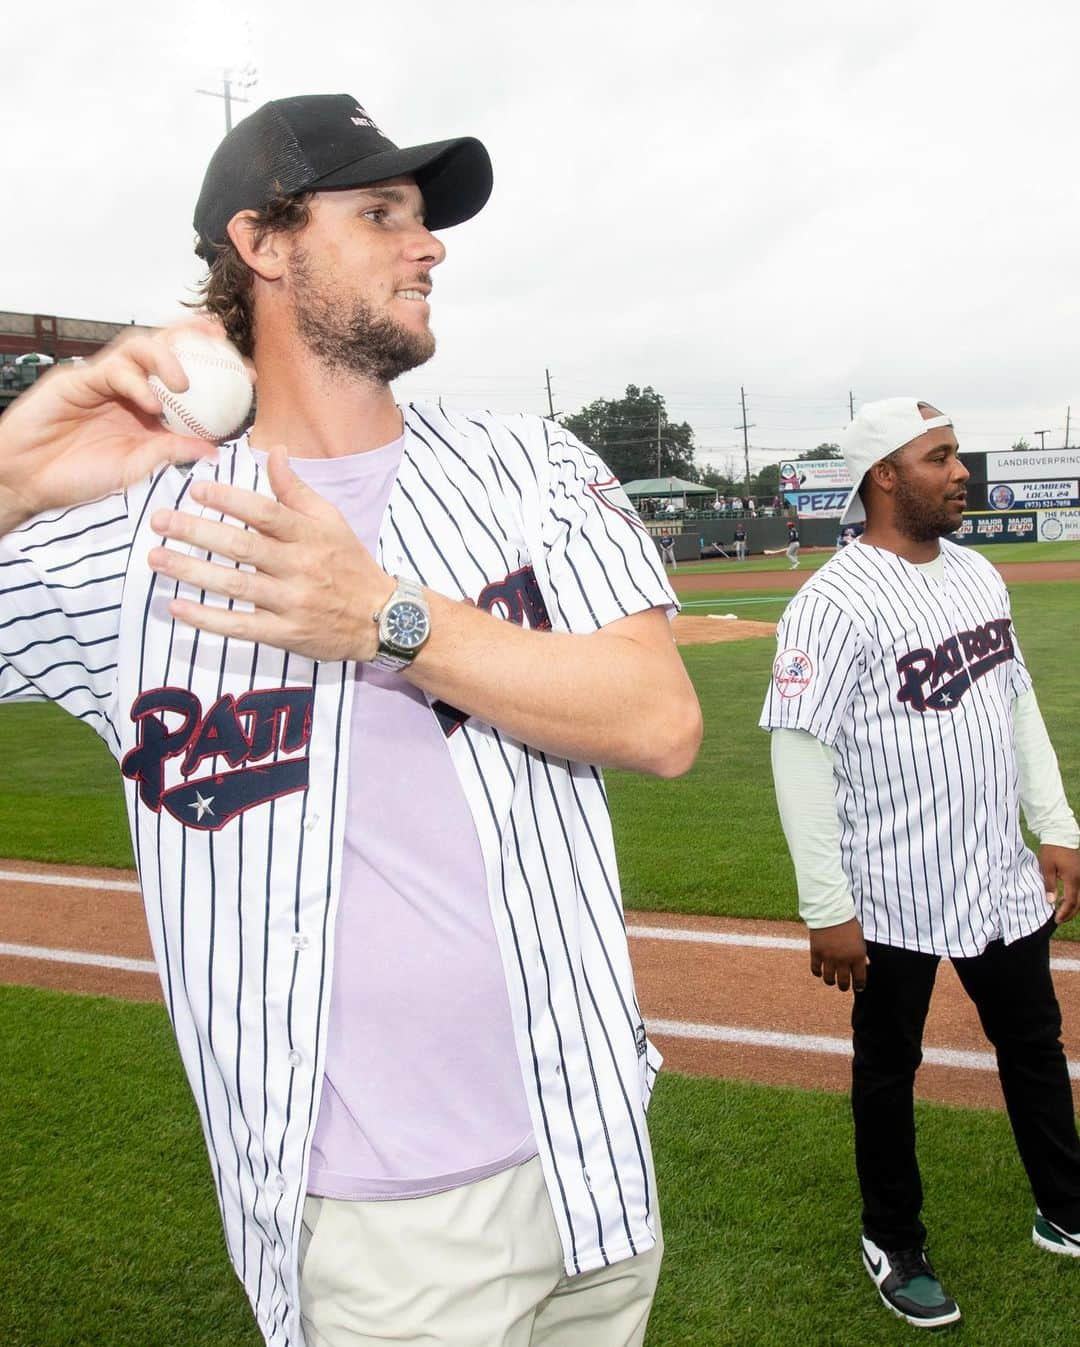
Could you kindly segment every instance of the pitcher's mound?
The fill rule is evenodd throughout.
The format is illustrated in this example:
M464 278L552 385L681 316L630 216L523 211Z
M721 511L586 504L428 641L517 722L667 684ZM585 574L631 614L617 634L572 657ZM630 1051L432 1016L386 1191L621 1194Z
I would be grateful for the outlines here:
M689 616L680 614L673 619L672 628L676 643L682 645L722 642L775 636L776 623L737 619L727 619L717 616Z

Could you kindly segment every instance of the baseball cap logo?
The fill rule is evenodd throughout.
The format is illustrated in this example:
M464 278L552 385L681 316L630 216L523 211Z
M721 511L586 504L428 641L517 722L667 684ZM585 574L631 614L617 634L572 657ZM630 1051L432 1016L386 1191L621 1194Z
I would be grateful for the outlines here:
M372 130L381 136L383 134L380 129L362 106L357 105L349 119L354 126L367 128Z

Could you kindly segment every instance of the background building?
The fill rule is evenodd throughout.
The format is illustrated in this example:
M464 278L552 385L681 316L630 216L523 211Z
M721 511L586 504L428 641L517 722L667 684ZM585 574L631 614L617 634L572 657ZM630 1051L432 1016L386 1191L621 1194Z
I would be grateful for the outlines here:
M59 361L90 356L122 332L150 331L133 323L127 324L47 315L0 311L0 413L26 388L32 384L42 370Z

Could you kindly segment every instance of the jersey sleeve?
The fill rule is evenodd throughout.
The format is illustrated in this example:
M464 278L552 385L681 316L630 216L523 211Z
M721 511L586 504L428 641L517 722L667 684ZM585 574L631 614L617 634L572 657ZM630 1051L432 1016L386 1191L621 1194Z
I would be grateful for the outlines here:
M830 746L836 741L861 670L864 639L856 621L831 600L804 590L787 608L777 628L777 654L759 725L769 730L781 728L803 730Z
M1033 682L1025 662L1020 645L1016 637L1015 628L1012 629L1013 657L1010 673L1010 688L1014 699L1021 697L1033 689Z
M115 749L118 741L112 718L117 684L117 651L121 601L133 533L127 496L118 493L86 505L39 516L0 540L0 703L52 700L78 718L87 721Z
M540 525L543 566L538 570L554 625L566 631L592 631L633 613L659 606L674 614L679 606L668 582L655 545L614 475L594 452L559 425L540 421L546 446L548 473Z

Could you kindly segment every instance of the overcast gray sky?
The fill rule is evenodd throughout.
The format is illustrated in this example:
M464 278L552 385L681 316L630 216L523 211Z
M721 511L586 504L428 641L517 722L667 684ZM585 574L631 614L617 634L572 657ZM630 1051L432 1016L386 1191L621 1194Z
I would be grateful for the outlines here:
M442 396L453 405L546 411L545 366L551 370L557 411L620 394L627 383L652 384L695 429L703 464L740 457L738 386L746 385L756 462L834 438L847 419L847 401L911 392L953 413L964 448L1001 449L1043 427L1061 445L1068 403L1080 421L1080 214L1077 210L1076 136L1080 16L1065 0L880 3L870 0L517 3L480 0L336 3L116 0L102 7L58 0L48 5L6 5L0 23L0 121L5 171L0 308L153 323L168 320L200 271L191 252L191 212L206 162L223 131L222 101L194 92L220 86L223 66L256 61L254 103L302 92L350 92L399 145L471 132L486 142L496 167L493 199L476 220L445 233L449 259L435 276L434 321L441 349L431 364L400 382L400 396Z

